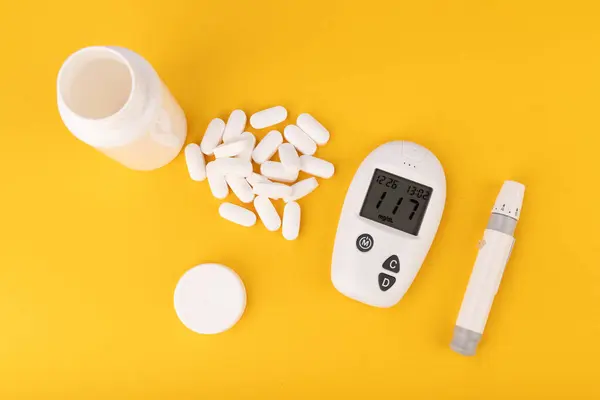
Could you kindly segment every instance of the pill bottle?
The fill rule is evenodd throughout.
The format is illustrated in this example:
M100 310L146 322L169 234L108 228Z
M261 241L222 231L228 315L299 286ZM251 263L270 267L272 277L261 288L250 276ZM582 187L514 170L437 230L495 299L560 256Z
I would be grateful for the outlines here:
M132 51L119 47L96 46L84 48L71 55L64 63L59 72L57 82L57 97L59 113L65 125L74 136L122 164L134 170L152 170L168 164L178 155L186 139L187 125L183 111L153 68L144 58Z

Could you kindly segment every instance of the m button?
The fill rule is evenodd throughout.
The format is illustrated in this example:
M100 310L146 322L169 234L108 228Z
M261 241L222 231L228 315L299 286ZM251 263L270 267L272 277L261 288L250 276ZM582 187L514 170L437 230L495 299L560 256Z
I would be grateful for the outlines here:
M379 286L381 290L385 292L393 286L396 280L396 278L387 274L383 273L380 273L378 277Z
M374 241L372 236L366 233L362 233L364 234L359 235L356 241L356 246L359 251L364 252L368 252L373 247Z

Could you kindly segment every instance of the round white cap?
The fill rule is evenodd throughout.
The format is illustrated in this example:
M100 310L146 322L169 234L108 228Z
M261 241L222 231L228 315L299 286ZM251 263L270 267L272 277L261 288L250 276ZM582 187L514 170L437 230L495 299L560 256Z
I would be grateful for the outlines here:
M236 324L243 314L246 306L246 293L243 283L237 274L231 269L219 264L201 264L187 271L180 279L176 287L174 295L174 305L177 316L186 327L195 332L202 334L216 334L227 330Z

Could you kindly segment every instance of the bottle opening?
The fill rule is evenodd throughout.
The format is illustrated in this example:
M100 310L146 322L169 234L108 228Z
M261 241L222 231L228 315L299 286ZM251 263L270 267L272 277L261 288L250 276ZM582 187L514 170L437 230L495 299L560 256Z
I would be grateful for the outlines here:
M101 119L109 117L120 111L127 103L131 95L134 84L132 71L128 63L121 55L107 48L88 48L74 54L65 62L59 75L58 88L65 104L72 112L85 119Z

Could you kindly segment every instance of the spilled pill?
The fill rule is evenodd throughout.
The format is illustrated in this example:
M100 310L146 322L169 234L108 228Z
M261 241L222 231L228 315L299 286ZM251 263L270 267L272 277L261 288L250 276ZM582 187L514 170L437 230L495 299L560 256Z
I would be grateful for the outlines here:
M207 176L209 185L211 192L215 198L219 199L223 199L228 196L229 191L228 186L226 182L224 174L223 175L217 166L216 166L214 161L208 163L206 167Z
M250 176L246 177L247 182L253 187L258 183L267 183L271 182L269 179L259 174L253 172Z
M233 175L226 175L225 179L227 183L233 192L240 201L244 203L249 203L253 201L254 197L253 189L244 177L237 176Z
M203 181L206 177L206 172L204 156L201 150L199 144L191 143L186 146L184 151L188 172L192 180L197 181Z
M312 155L316 152L317 146L315 142L303 131L299 127L295 125L287 125L284 130L284 135L285 139L289 142L300 152L307 155Z
M253 226L256 222L256 215L251 211L237 205L230 203L222 203L219 208L219 214L224 218L230 221L240 225L248 227Z
M248 142L246 147L242 152L237 155L237 158L239 158L250 162L251 160L252 153L256 144L256 138L252 133L248 132L243 132L241 136L240 135L240 140Z
M233 111L230 115L227 121L223 134L223 142L228 142L238 140L240 136L244 131L246 126L247 119L246 115L243 111L238 109Z
M330 137L330 134L327 129L308 113L303 113L298 116L297 121L297 126L299 127L310 137L319 145L323 145L327 143Z
M225 127L225 122L219 118L215 118L208 125L200 145L202 152L207 155L212 155L214 150L219 144L222 138Z
M262 129L283 122L287 117L287 110L282 106L276 106L258 112L254 114L250 117L250 124L253 128L258 129Z
M254 200L254 206L261 220L266 228L270 231L275 231L279 229L281 225L281 220L276 210L271 201L268 197L264 196L257 196Z
M294 240L298 237L300 226L300 221L301 213L300 206L295 202L288 202L284 208L282 227L282 232L285 239L290 240Z
M292 191L291 187L287 185L279 183L271 182L272 183L266 182L268 183L258 183L253 187L253 191L256 195L268 197L272 199L279 199L291 196Z
M213 153L216 158L232 157L240 154L247 148L251 146L250 140L243 140L240 135L240 139L238 140L222 144L218 146L214 149Z
M313 191L319 186L318 182L315 177L311 177L298 182L291 186L292 190L290 197L283 198L285 202L295 201L300 199L311 193Z
M290 143L284 143L279 146L278 151L279 157L281 162L287 169L298 170L300 169L300 160L296 150L294 146Z
M280 132L273 130L268 133L258 144L254 150L252 154L252 158L256 163L261 164L270 159L274 155L278 148L283 142L283 138Z
M235 175L245 177L247 177L251 175L253 171L251 162L236 158L218 158L212 162L222 175Z
M296 181L298 177L299 169L289 169L284 166L281 162L267 161L261 165L260 170L262 175L268 178L273 180L278 181L289 183Z
M307 155L300 156L301 170L311 175L323 178L329 178L333 176L335 169L332 163L322 159Z

